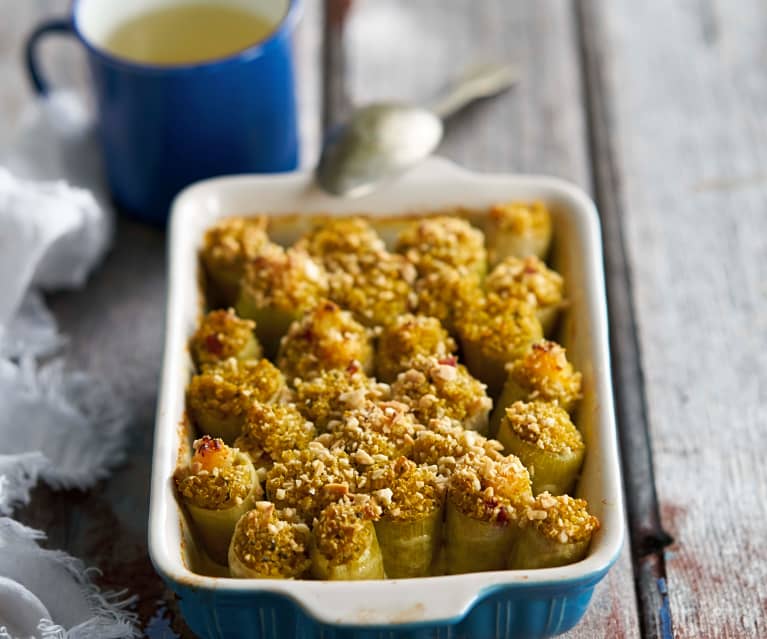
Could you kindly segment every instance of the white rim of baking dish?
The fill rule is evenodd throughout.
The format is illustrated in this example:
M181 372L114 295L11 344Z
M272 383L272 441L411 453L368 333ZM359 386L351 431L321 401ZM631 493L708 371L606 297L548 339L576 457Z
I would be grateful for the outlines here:
M300 580L261 580L212 577L195 574L182 563L180 532L166 529L170 510L179 513L172 484L178 449L178 425L184 410L178 403L178 384L187 385L178 373L188 338L182 316L183 294L179 279L190 276L180 257L179 243L187 240L191 204L202 201L214 208L216 193L229 188L295 188L297 193L320 202L326 212L339 202L319 193L312 185L312 176L305 172L278 175L221 177L203 181L186 188L173 202L169 238L169 273L165 349L157 411L151 485L149 528L149 552L156 569L164 578L181 586L237 595L276 593L294 601L315 619L325 624L363 626L445 622L463 617L478 599L499 587L516 586L528 589L590 585L600 580L618 556L624 537L623 501L611 383L607 318L599 220L594 202L577 186L556 178L535 175L483 174L467 171L442 158L433 158L389 186L389 194L406 193L424 182L445 181L474 189L495 185L551 197L573 211L584 240L583 276L589 290L588 316L593 346L591 352L598 405L598 437L601 448L602 526L586 559L568 566L547 569L500 571L411 579L352 582L331 582ZM366 202L380 201L382 195L374 193L355 202L360 212L366 209Z

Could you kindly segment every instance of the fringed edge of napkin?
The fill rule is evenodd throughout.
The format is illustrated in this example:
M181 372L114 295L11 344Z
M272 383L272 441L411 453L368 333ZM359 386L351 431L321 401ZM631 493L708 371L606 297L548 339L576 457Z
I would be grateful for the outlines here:
M128 609L138 601L137 596L127 596L127 590L102 593L100 589L93 581L93 576L101 574L97 568L86 568L81 560L61 551L40 548L40 552L46 556L50 561L63 567L73 580L91 609L92 617L86 621L68 630L48 619L42 619L37 629L40 634L39 639L136 639L141 636L138 627L138 614ZM14 529L14 533L30 541L38 542L46 537L44 532L27 527L12 520L7 520ZM4 628L0 628L0 639L16 639Z

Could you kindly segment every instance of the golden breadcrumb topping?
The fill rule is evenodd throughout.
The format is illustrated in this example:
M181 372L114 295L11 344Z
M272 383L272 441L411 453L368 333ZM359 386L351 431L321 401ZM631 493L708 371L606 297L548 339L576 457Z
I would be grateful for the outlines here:
M425 218L413 223L400 234L396 246L396 250L406 256L418 269L419 274L425 274L443 265L459 270L463 275L483 275L486 268L486 253L484 245L484 235L480 230L473 227L464 219L448 216L436 216Z
M422 427L404 404L397 402L379 402L367 401L364 406L346 412L341 420L332 422L330 432L317 439L333 451L339 449L346 452L357 467L363 469L371 465L402 455L411 455L415 435Z
M509 425L512 431L517 437L534 445L543 450L554 453L568 453L574 450L580 450L585 447L580 433L573 424L567 412L555 403L539 401L526 402L517 401L506 409L504 419Z
M368 401L388 398L390 391L389 385L377 382L365 374L358 362L352 362L347 368L322 371L318 376L308 380L297 380L295 390L295 401L298 408L306 418L312 420L319 431L325 431L330 420L340 420L345 411L361 407Z
M536 256L532 255L522 259L511 256L507 257L495 267L485 280L485 287L487 291L497 294L500 298L515 298L526 302L532 306L551 306L561 304L563 300L564 280L560 274L549 268Z
M296 380L295 404L303 415L312 421L319 431L326 430L331 420L339 420L345 411L361 407L369 400L387 399L391 391L388 384L381 384L366 375L357 362L352 362L349 366L321 372L318 377L307 380Z
M246 513L238 522L232 542L233 551L239 560L247 567L263 577L286 578L300 578L311 567L310 552L311 532L306 524L295 520L290 512L276 510L274 504L267 502L257 502L256 508Z
M328 270L335 270L339 269L338 258L350 255L361 255L365 253L377 253L385 250L384 242L367 220L359 217L350 217L337 219L328 218L303 237L296 245L322 262Z
M399 373L410 368L415 357L419 355L434 356L441 359L446 358L455 352L456 344L443 327L437 318L404 314L395 319L393 323L383 329L378 342L376 365L377 374L384 380L394 380Z
M209 271L224 270L229 270L235 273L241 273L245 263L256 257L269 242L266 232L267 219L263 216L256 217L232 217L221 219L204 234L203 245L200 253L203 262Z
M250 308L274 308L288 312L298 312L309 309L316 305L328 293L328 278L323 266L305 252L295 249L284 250L280 246L278 250L264 253L256 257L246 265L240 291L239 306Z
M570 406L581 397L581 373L575 371L573 365L566 359L566 350L557 343L545 340L533 344L528 352L522 357L509 366L509 376L521 387L530 391L529 399L540 399L546 401L558 401L561 406L565 408Z
M544 230L551 227L551 216L545 204L539 200L531 202L517 202L499 203L490 208L490 219L495 227L518 235L527 233L533 230Z
M208 367L200 374L193 376L187 389L187 400L193 411L216 411L224 415L233 416L242 415L256 402L270 402L285 386L285 381L281 372L266 359L241 361L232 358Z
M293 323L281 342L278 357L278 364L292 384L295 378L310 379L329 369L338 368L345 369L351 364L358 362L365 371L373 367L373 348L368 330L356 321L349 312L330 301L323 300L299 321Z
M533 307L522 301L514 299L502 300L493 294L489 294L461 318L458 328L462 339L468 341L485 356L510 362L522 356L532 343L542 338L542 328Z
M325 507L314 522L313 528L314 540L317 548L324 557L328 559L331 565L339 565L351 562L360 557L371 544L375 531L371 523L380 517L381 509L373 499L366 495L354 495L353 498L346 497Z
M252 466L236 454L236 450L229 447L221 440L205 436L193 442L195 453L188 469L181 472L177 478L177 488L184 501L203 509L218 510L241 504L253 489L258 487L253 485L257 480Z
M436 466L419 465L403 456L396 459L374 465L365 472L365 481L364 490L373 496L383 509L382 518L404 521L417 519L429 514L441 507L444 499L446 481L438 472Z
M510 455L496 459L485 456L467 455L458 462L448 482L448 494L451 501L461 512L470 517L483 521L503 523L519 520L520 515L532 500L531 484L528 471L516 456Z
M424 315L437 318L448 330L453 331L456 324L466 311L476 305L481 293L479 282L476 278L470 277L453 268L446 266L441 266L419 277L416 282L414 288L416 299L416 312L420 315Z
M402 256L384 251L354 253L336 256L335 260L337 268L329 272L330 298L343 307L353 312L357 320L368 326L387 325L412 308L416 302L412 287L416 277L416 271L412 264Z
M294 404L286 403L278 403L268 404L257 402L249 410L241 436L235 442L235 446L257 458L266 453L272 460L279 459L282 453L288 450L296 448L305 448L316 434L313 424L307 420L298 410Z
M430 419L446 417L469 423L478 416L486 415L492 407L492 400L486 395L486 385L474 378L463 365L459 364L455 356L450 355L444 358L417 356L412 362L412 368L398 375L397 379L392 385L392 398L408 405L419 420L426 424Z
M525 514L527 520L548 539L564 544L588 540L600 526L599 519L588 512L588 503L582 499L577 499L567 495L552 496L549 492L543 492L536 497L534 502L526 509Z
M493 458L501 458L502 444L496 440L487 438L474 431L463 428L459 423L447 418L430 420L427 427L417 432L413 448L412 458L419 464L432 464L438 466L442 474L449 475L454 469L458 461L465 456L487 456Z
M261 357L261 348L254 335L255 325L254 321L238 318L233 309L211 311L203 318L194 334L190 340L190 351L197 366L203 366L233 357L241 359Z
M306 449L286 451L281 458L267 473L266 490L269 497L280 508L289 507L294 508L303 516L310 520L318 515L325 506L338 500L345 495L355 492L357 475L348 455L340 450L331 451L317 440L310 442Z

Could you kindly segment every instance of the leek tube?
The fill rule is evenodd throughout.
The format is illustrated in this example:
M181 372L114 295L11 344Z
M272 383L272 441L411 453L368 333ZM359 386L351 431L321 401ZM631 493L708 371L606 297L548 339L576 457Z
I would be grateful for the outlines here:
M543 202L514 202L498 204L492 207L487 221L485 231L488 244L488 252L491 264L496 264L509 256L523 258L532 254L544 260L549 251L552 235L552 226L551 215Z
M324 268L303 251L292 249L285 251L281 249L260 255L246 266L236 306L239 315L256 321L256 333L271 358L276 353L281 337L287 332L291 324L319 302L328 293L328 280Z
M208 283L207 297L212 306L220 305L227 306L232 305L236 301L246 264L260 254L279 248L269 241L266 232L266 217L260 217L231 217L220 220L206 232L200 252L200 257L206 271Z
M383 509L381 517L375 524L387 576L391 578L419 577L429 575L440 546L444 497L444 483L438 475L436 466L419 466L404 457L369 469L365 476L360 478L360 485L376 499Z
M504 445L504 452L516 455L529 470L532 480L532 488L534 495L546 491L556 495L564 494L573 488L584 459L585 447L581 436L570 420L568 414L555 404L535 401L527 403L523 402L516 402L506 411L506 415L500 426L498 440Z
M532 500L529 473L514 455L496 459L483 456L467 455L457 465L448 482L448 493L445 538L446 570L450 574L501 569L505 566L518 530L517 522L524 509Z
M347 499L328 505L320 514L313 527L314 539L311 550L311 572L315 578L325 580L360 580L381 579L385 577L383 560L372 519L381 511L371 507L372 504L359 504Z
M257 502L255 508L244 514L237 523L228 550L228 562L231 576L238 578L277 579L300 578L307 573L311 564L310 555L311 533L307 525L294 518L292 513L277 511L271 502Z
M383 555L383 560L388 578L403 578L427 576L432 573L432 568L440 547L443 512L442 507L437 507L424 515L410 520L402 520L383 518L374 524Z
M446 555L447 573L452 574L497 570L504 569L506 560L518 533L517 524L511 521L490 521L475 519L461 511L448 499L446 522Z
M225 564L227 560L227 549L236 524L240 517L254 506L257 499L261 497L262 490L254 468L247 456L226 446L221 440L205 437L195 442L195 451L190 468L184 477L182 472L178 481L179 492L210 557L220 563Z
M518 539L509 557L508 567L512 569L532 569L562 566L579 561L587 555L593 532L599 528L599 522L597 518L589 514L585 500L573 498L567 495L553 497L545 492L538 496L528 512L528 523L521 531Z

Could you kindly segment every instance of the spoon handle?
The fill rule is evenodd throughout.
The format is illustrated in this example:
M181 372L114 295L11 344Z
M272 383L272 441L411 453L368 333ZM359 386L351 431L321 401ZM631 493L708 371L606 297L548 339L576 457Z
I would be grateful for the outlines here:
M425 106L442 119L444 119L452 115L474 100L495 95L511 87L517 82L519 75L517 68L508 64L486 64L470 68L448 87L444 93Z

